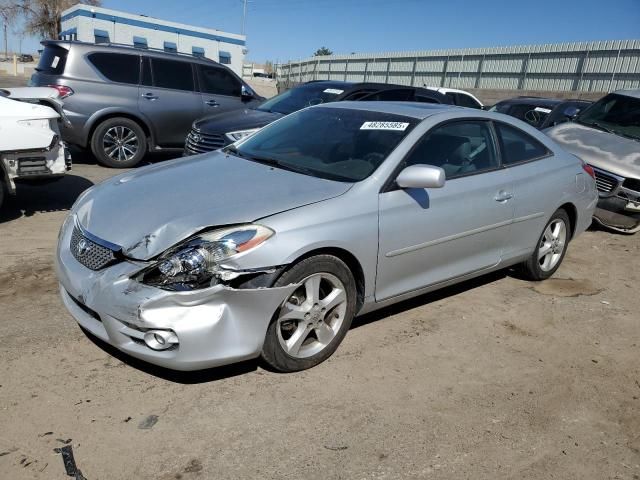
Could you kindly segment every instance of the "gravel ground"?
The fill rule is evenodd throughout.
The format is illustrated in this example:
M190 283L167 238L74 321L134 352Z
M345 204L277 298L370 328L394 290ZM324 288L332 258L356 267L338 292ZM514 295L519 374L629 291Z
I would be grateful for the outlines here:
M614 235L600 231L588 231L571 244L566 260L554 279L538 284L523 281L505 271L416 299L358 319L334 357L318 367L301 373L284 375L267 372L254 362L189 374L168 372L128 359L83 334L59 301L52 257L58 229L75 198L87 187L115 173L77 155L75 168L65 179L39 188L22 187L0 215L0 319L3 329L0 358L0 477L15 479L66 479L62 457L54 449L72 445L77 464L86 479L229 479L260 478L287 479L485 479L640 479L640 331L636 290L640 282L640 237Z

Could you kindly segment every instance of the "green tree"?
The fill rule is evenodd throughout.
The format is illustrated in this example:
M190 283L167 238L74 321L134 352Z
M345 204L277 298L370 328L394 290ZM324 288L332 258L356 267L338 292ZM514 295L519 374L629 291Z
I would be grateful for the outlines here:
M42 38L49 39L56 39L61 30L60 25L62 12L74 5L80 3L95 6L99 6L102 0L0 0L0 16L9 21L23 20L24 24L24 32L27 34L36 35Z
M314 53L314 56L325 56L332 55L333 53L331 50L324 46L320 48Z

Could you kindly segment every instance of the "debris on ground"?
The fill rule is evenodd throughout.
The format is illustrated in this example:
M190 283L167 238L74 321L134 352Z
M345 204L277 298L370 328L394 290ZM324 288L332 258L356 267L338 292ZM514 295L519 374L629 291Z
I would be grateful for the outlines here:
M151 429L157 422L159 418L157 415L149 415L139 423L138 428L141 429Z
M87 480L82 474L82 472L77 468L74 457L73 453L73 449L71 445L67 445L60 448L55 448L54 451L61 454L63 462L67 476L74 477L75 480Z

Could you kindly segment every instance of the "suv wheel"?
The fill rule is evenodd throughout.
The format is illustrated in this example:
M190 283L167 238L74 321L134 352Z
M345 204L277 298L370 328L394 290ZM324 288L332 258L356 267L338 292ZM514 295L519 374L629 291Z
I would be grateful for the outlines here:
M101 123L96 129L91 140L91 149L98 162L106 166L114 168L127 168L132 167L138 164L146 154L147 147L146 136L143 130L136 122L126 118L117 117L109 119Z

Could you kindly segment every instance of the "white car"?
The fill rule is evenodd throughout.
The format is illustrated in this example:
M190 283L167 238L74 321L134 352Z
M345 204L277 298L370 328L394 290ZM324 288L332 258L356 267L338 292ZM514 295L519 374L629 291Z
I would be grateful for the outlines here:
M60 136L59 121L65 121L61 103L58 99L59 94L54 88L42 88L22 87L24 88L0 89L0 208L7 194L16 195L16 181L40 181L62 177L71 167L71 158Z
M462 90L450 88L440 87L424 87L436 91L445 95L451 99L454 105L471 108L481 109L485 108L482 102L476 97L470 93Z

